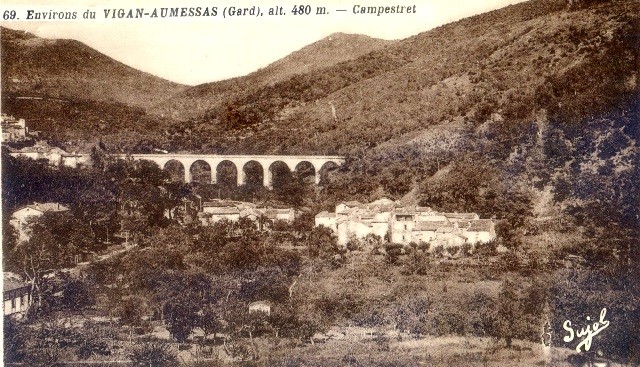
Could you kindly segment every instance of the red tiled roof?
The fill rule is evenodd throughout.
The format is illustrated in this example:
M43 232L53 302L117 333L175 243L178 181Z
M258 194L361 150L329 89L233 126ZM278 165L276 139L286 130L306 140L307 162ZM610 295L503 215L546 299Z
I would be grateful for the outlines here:
M29 205L25 206L42 212L56 212L67 211L70 209L62 204L50 202L52 203L36 203Z
M453 219L460 219L473 220L477 217L477 213L441 213L441 215L443 215L448 218Z
M473 232L490 232L492 229L494 225L493 221L490 219L479 219L477 220L472 220L467 230Z
M207 211L207 213L216 214L238 214L240 213L237 207L213 207L216 208L212 211Z
M414 231L435 231L441 228L449 227L451 226L448 222L440 221L417 221L414 226Z
M5 273L3 277L3 292L7 292L13 290L31 286L27 283L13 277L9 276Z

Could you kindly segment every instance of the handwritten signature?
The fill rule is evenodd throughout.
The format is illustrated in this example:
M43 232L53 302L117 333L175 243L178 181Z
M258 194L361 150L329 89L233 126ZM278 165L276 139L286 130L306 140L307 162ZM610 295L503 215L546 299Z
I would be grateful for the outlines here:
M589 351L592 343L593 337L601 332L610 325L610 321L605 320L607 309L603 308L600 313L599 320L587 326L575 331L571 326L571 320L566 320L563 324L563 329L570 333L563 338L566 343L573 341L575 337L580 338L585 337L576 347L578 353L583 346L585 351ZM588 315L587 320L588 321L592 320Z

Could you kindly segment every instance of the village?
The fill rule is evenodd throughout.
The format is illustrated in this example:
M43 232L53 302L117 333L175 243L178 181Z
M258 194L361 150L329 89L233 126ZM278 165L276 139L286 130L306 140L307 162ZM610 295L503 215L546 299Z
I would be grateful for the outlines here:
M495 223L490 219L480 219L476 213L443 213L435 211L428 207L414 206L403 206L398 202L383 198L364 205L356 201L343 202L337 205L334 213L324 212L318 213L315 217L315 226L323 226L331 229L337 236L339 244L346 245L351 239L363 239L371 235L387 240L392 243L407 245L411 243L429 243L432 247L441 246L448 248L465 244L488 243L496 238Z
M429 253L440 247L445 253L453 255L465 244L471 245L471 252L476 245L496 240L495 222L491 219L480 219L477 213L438 212L426 206L408 205L384 197L369 203L354 201L339 202L332 213L324 211L315 214L314 225L318 228L327 228L335 235L337 245L345 249L354 241L363 241L372 237L377 244L383 242L406 246L413 244L428 248ZM164 211L166 219L175 219L183 226L195 224L206 227L222 223L235 224L241 221L252 223L259 232L268 231L291 225L301 215L301 211L282 204L254 203L228 199L214 199L204 200L200 195L190 195L175 206ZM11 148L11 156L43 161L53 168L64 167L79 169L90 168L91 162L87 155L71 153L38 140L37 132L30 132L24 119L16 119L11 116L2 115L3 142L16 144L31 140L31 143L19 149ZM16 232L18 245L30 239L31 226L35 219L44 215L58 215L71 212L68 204L57 202L35 202L16 209L11 214L9 222ZM5 284L4 295L4 315L19 318L24 316L32 302L32 285L15 273L4 273ZM106 238L107 243L124 241L122 249L129 249L136 245L135 241L130 243L130 235L121 222L121 229ZM81 251L73 254L73 264L79 264L100 258L97 253ZM138 203L125 201L119 202L119 211L131 212ZM250 307L265 304L265 301L258 301ZM264 312L271 312L265 307Z
M181 358L194 359L193 353L207 353L205 361L223 357L226 361L252 360L257 352L240 352L226 347L273 333L316 343L369 343L390 338L418 338L425 329L424 320L407 329L399 320L384 321L383 330L367 322L356 324L306 324L304 311L291 305L293 299L302 306L298 287L301 258L309 259L309 268L328 267L323 276L331 278L345 272L372 267L383 269L388 278L413 274L421 275L442 272L445 266L455 266L445 276L459 277L466 267L506 269L518 257L499 240L495 218L482 218L475 212L442 211L403 200L384 197L368 202L345 200L337 203L332 212L290 205L278 200L240 200L221 195L222 187L212 178L196 181L188 163L182 165L185 171L172 175L162 163L171 157L167 151L156 155L149 162L144 155L113 157L97 171L91 155L73 153L51 146L30 133L25 120L5 117L2 136L10 157L24 163L35 162L54 174L91 176L114 172L117 176L106 180L113 183L116 224L101 234L92 222L83 222L78 214L87 211L83 204L62 201L34 202L14 208L7 222L15 232L15 252L40 251L41 240L53 242L53 253L22 253L23 261L37 261L51 264L26 277L15 272L3 272L4 317L19 322L44 312L71 312L71 319L82 327L88 322L111 328L122 335L117 342L106 343L122 361L128 361L127 355L117 351L144 340L179 342L173 347ZM136 281L175 274L175 269L153 266L135 264L151 256L161 263L176 256L178 264L188 261L196 273L225 271L235 275L233 268L239 265L243 272L260 273L287 259L295 259L293 267L277 265L275 274L286 274L284 283L258 286L266 289L244 296L245 289L270 280L257 281L254 275L224 286L225 297L209 295L198 301L196 308L187 307L192 297L170 292L170 299L162 301L137 294L148 290ZM246 171L231 178L231 190L257 189L268 195L278 191L270 163L263 163L269 178L249 182ZM105 266L122 275L97 284L89 279L105 276L95 271ZM117 306L111 311L102 299L115 289ZM326 175L315 171L316 179L306 181L309 188L326 182ZM78 234L66 233L49 233L59 224L68 229L79 230ZM216 348L216 336L208 335L212 322L222 342L222 348ZM166 197L159 207L155 201L161 197L147 196L145 190ZM79 306L67 305L70 297L80 297ZM294 322L288 321L286 311L297 315ZM349 285L359 278L350 275L345 280ZM171 199L168 194L177 187L179 194ZM130 305L128 299L137 299L138 305ZM92 316L78 317L79 310ZM199 187L209 187L204 191L192 191ZM210 314L212 306L217 310L215 316Z

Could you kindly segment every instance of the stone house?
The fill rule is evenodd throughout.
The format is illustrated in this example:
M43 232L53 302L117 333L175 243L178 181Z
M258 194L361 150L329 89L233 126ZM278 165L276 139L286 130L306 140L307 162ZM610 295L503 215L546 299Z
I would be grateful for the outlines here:
M315 227L323 226L332 230L337 233L337 217L336 213L330 213L324 210L315 216Z
M363 239L368 235L373 233L373 227L372 223L363 221L359 219L353 219L351 220L342 220L338 221L337 226L337 243L341 245L346 245L351 238Z
M23 242L29 239L27 230L29 219L40 216L47 212L64 212L69 210L69 208L59 203L35 203L20 208L13 212L11 216L10 223L16 230L18 233L18 242Z
M3 114L0 117L0 129L2 132L2 142L17 142L25 140L29 134L28 128L24 119L15 119L14 117Z
M240 211L237 207L224 205L225 206L209 205L211 203L203 203L202 208L202 212L198 214L198 216L203 226L204 225L210 225L223 220L227 220L233 222L237 222L240 218Z
M464 235L469 243L478 243L476 242L484 243L489 242L496 238L495 225L492 219L477 219L470 221L469 226L464 229L462 234Z
M335 213L322 212L316 215L315 222L316 226L324 226L333 230L337 235L339 244L344 245L352 238L363 239L370 233L388 239L393 243L406 244L424 242L447 247L454 246L460 246L465 243L487 242L495 238L494 221L486 219L480 220L476 213L439 213L428 207L414 206L403 206L396 202L386 199L381 199L365 205L356 201L344 202L337 205Z
M256 208L256 211L268 219L272 221L280 220L288 223L292 223L295 218L295 210L292 208Z

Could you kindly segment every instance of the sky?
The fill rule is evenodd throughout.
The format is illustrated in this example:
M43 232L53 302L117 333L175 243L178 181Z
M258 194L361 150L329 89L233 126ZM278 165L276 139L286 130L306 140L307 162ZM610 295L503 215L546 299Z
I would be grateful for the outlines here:
M5 0L0 7L0 13L13 9L21 20L2 21L2 25L14 29L25 30L43 38L65 38L78 40L103 53L134 68L183 84L194 85L245 75L269 64L305 46L336 32L360 34L389 40L405 38L453 21L519 2L523 0L418 0L412 2L397 2L364 0L350 3L334 0L328 0L304 3L299 0L286 0L272 3L256 0L228 0L220 2L181 1L179 6L175 1L89 1L67 0L31 1L25 6L25 1ZM260 7L265 16L259 17L252 16L225 18L220 15L210 18L134 19L104 19L104 9L141 8L216 6L220 14L225 7L251 7L255 5ZM27 10L44 11L77 11L79 15L89 9L96 12L96 20L28 21L24 19ZM415 5L416 14L383 14L379 16L353 13L354 5L371 6ZM330 12L325 15L293 15L291 11L294 5L309 4L313 13L320 5ZM267 16L269 9L281 5L286 15Z

